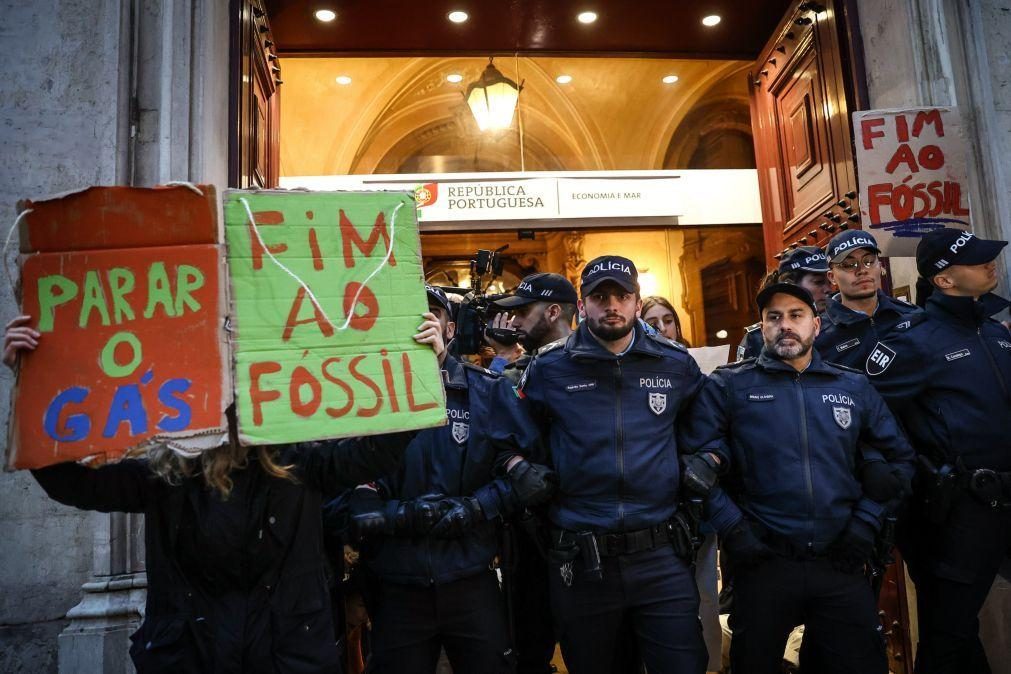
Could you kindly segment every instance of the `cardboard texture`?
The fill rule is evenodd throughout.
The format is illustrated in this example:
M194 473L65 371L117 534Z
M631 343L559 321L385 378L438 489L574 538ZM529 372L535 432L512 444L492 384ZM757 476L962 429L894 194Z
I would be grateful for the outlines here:
M186 450L209 449L228 440L224 409L232 402L229 360L222 322L226 305L222 247L218 245L214 188L200 185L201 195L186 187L158 188L97 187L49 200L21 203L32 211L23 218L21 272L22 312L33 317L31 325L42 333L37 350L22 356L12 402L13 408L7 459L7 468L34 468L69 460L111 461L162 441Z
M942 227L970 229L968 174L965 152L966 141L957 109L945 107L863 111L853 113L857 165L860 189L860 214L864 228L872 232L886 256L914 256L917 243L924 233Z
M337 192L226 191L224 213L232 303L236 395L240 440L244 444L265 444L368 435L446 424L445 397L437 361L431 348L412 340L427 308L414 197L406 192Z

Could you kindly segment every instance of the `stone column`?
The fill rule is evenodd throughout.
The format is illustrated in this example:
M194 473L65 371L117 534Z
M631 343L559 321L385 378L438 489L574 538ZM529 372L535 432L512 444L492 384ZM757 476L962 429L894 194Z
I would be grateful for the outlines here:
M143 614L147 585L143 554L143 516L129 513L96 513L94 539L94 577L82 586L83 594L81 601L66 613L71 623L59 636L59 669L60 673L79 672L121 674L134 671L129 656L129 635L139 627Z

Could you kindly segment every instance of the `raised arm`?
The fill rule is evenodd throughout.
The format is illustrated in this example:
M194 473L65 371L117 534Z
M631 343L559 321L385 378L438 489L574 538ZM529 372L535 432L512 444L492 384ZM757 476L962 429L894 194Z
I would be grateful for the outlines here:
M402 432L348 439L301 443L295 446L300 477L308 484L317 488L325 494L334 494L397 472L402 463L405 450L417 431Z
M62 463L32 471L33 476L50 497L63 504L86 510L94 510L104 512L124 512L143 513L154 491L163 485L160 480L150 469L146 460L127 459L115 464L111 464L92 469L73 462Z

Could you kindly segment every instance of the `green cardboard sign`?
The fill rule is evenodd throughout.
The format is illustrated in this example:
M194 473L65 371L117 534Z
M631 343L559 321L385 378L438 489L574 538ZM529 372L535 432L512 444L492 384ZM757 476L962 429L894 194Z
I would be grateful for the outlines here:
M252 445L359 436L442 425L446 423L445 396L437 361L432 349L411 339L427 312L414 195L401 192L332 192L230 191L225 194L224 213L232 303L236 398L241 443Z

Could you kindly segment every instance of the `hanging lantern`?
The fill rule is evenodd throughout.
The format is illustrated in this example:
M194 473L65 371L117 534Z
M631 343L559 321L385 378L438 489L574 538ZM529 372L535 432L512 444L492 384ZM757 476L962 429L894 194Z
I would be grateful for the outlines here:
M512 80L506 77L494 66L492 57L479 79L468 86L465 97L480 130L501 130L509 127L515 110L522 85L518 85Z

